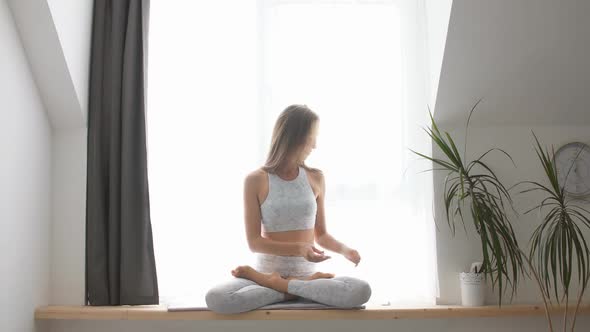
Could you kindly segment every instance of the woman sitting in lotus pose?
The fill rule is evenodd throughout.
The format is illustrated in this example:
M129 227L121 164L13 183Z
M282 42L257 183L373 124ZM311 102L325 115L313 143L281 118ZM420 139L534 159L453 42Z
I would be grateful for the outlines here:
M327 233L324 215L325 182L322 171L306 166L304 162L315 147L319 124L319 117L305 105L291 105L281 113L275 125L269 154L265 165L249 174L245 179L244 194L246 235L250 249L257 254L256 267L240 266L231 271L234 279L212 288L206 295L206 303L211 310L221 313L236 313L248 311L270 304L299 297L306 298L322 304L341 307L359 306L367 302L372 294L368 282L354 278L315 271L315 264L331 258L313 244L342 255L357 266L362 258L357 251L346 246Z

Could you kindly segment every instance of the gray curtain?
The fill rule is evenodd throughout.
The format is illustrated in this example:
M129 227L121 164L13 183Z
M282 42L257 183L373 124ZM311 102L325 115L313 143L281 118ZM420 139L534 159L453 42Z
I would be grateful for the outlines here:
M144 38L146 34L144 18L147 17L146 3L139 0L95 0L94 6L91 51L88 129L86 243L86 300L88 305L117 305L158 304L159 300L150 215L147 170L144 85L145 51Z

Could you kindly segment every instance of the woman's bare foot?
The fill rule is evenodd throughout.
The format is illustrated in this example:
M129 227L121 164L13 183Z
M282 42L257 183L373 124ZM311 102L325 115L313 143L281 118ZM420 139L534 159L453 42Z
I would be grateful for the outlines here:
M257 271L252 268L253 267L246 265L242 265L244 266L239 266L232 270L231 274L235 277L243 278L252 280L251 278Z
M230 271L234 277L237 277L251 280L262 286L277 290L286 294L286 299L292 299L297 297L288 293L288 281L294 279L300 279L295 277L283 278L276 272L268 274L260 273L250 266L246 265L236 267L234 270ZM335 274L319 272L317 272L302 280L311 280L333 278Z
M253 281L262 286L277 290L283 293L287 293L288 285L288 280L282 277L276 272L268 274L261 273L257 271L250 266L245 265L243 266L239 266L233 270L231 272L234 277L245 278Z

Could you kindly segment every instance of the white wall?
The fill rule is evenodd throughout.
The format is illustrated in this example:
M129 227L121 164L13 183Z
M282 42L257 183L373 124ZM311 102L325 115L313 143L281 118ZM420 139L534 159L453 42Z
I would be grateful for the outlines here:
M52 205L53 209L52 218L52 270L50 303L64 305L84 305L85 267L85 224L86 190L86 162L87 132L86 128L66 130L59 130L54 133L52 145L53 160L52 169L53 184L52 189Z
M84 271L86 160L86 124L88 104L88 92L90 49L93 1L89 0L66 1L62 0L11 0L10 4L28 60L54 129L52 169L53 184L52 191L52 268L50 303L69 304L82 304L84 297Z
M10 11L5 0L0 2L0 85L0 259L1 263L0 280L0 331L7 332L35 331L33 316L35 307L47 304L49 299L50 267L50 224L51 216L50 197L51 175L51 131L48 119L30 70Z

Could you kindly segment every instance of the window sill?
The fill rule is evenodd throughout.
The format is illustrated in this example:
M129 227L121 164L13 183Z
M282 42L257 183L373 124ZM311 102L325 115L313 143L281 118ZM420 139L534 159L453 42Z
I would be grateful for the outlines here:
M227 315L217 314L210 311L196 311L168 312L166 306L120 306L102 307L80 306L48 306L37 308L35 312L35 319L40 320L378 320L401 319L446 318L523 316L545 315L543 305L506 305L501 307L495 306L470 307L454 306L410 307L370 307L360 310L257 310L241 314ZM582 305L577 314L584 315L590 314L590 305ZM563 312L563 308L556 308L551 311L555 313Z

